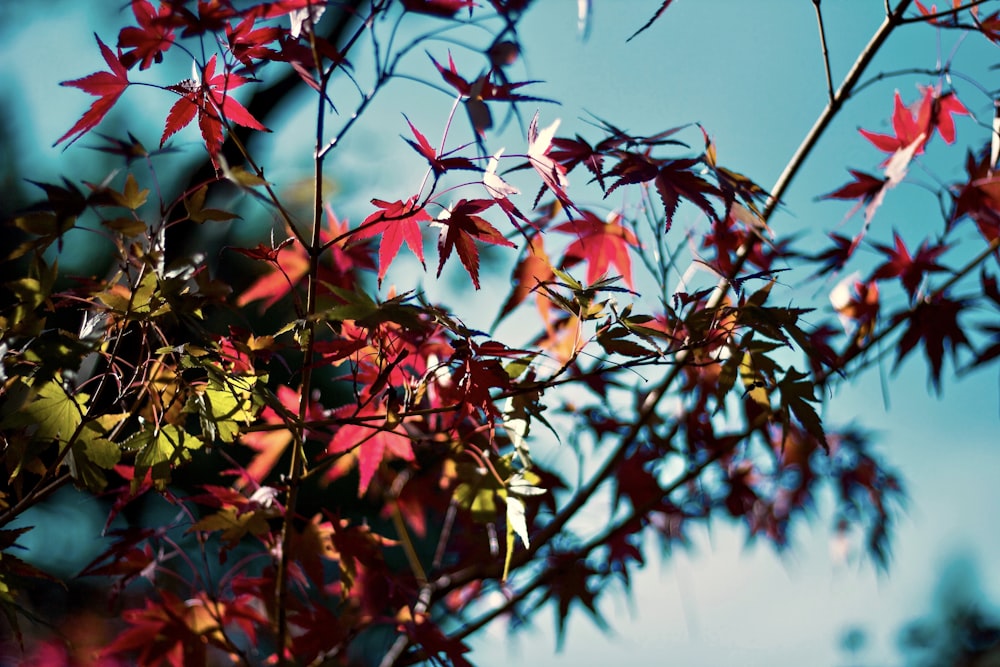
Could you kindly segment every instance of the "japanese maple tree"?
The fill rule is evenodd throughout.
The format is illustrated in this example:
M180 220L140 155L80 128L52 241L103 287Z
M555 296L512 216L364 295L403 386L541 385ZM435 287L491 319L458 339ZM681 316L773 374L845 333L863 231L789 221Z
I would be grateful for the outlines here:
M498 617L523 618L552 602L561 638L569 615L582 609L603 627L600 596L653 558L650 547L682 545L690 526L722 517L744 524L747 536L784 548L823 490L834 496L837 531L860 530L874 564L887 567L892 523L903 498L903 481L877 454L864 428L827 422L823 408L855 375L887 358L896 366L922 353L932 389L942 391L945 371L996 365L1000 199L996 132L974 124L971 110L984 104L953 88L950 68L894 74L909 83L884 102L892 133L859 130L870 164L844 165L852 179L817 196L856 202L829 248L804 247L769 224L793 179L833 119L853 99L882 44L911 24L932 24L944 34L995 41L1000 12L992 1L938 10L905 0L886 6L885 20L836 90L828 64L829 102L776 183L768 188L719 160L710 128L679 123L645 136L603 120L574 124L545 95L545 84L511 74L522 53L520 24L531 19L532 1L132 0L119 33L96 41L107 68L63 83L97 98L56 144L92 138L116 166L55 183L35 183L42 199L9 220L19 239L6 253L20 274L6 284L0 320L0 426L7 480L0 494L0 604L24 660L38 664L476 664L466 639ZM41 625L25 591L52 578L16 549L27 528L9 525L70 483L108 503L104 551L79 574L103 596L96 643L68 641ZM346 138L400 80L436 89L440 105L420 122L400 94L397 148L420 161L397 185L347 193L329 184ZM275 81L314 104L311 147L297 157L311 172L308 201L269 170L262 146L281 141L280 118L252 92ZM933 170L932 152L963 176L933 185L942 213L921 226L890 223L891 245L870 238L883 204L911 183L914 167ZM162 95L154 150L107 120L138 85ZM68 276L57 260L80 229L96 230L113 263L89 276ZM177 229L237 228L264 221L259 239L177 254ZM553 444L596 459L574 472L550 464ZM164 179L184 155L207 163L187 183ZM824 294L822 302L781 291L792 272ZM669 2L652 3L636 34L670 19ZM172 520L142 510L156 496L170 505ZM165 74L172 58L193 74L180 81ZM337 212L367 203L355 221ZM461 104L472 125L453 122Z

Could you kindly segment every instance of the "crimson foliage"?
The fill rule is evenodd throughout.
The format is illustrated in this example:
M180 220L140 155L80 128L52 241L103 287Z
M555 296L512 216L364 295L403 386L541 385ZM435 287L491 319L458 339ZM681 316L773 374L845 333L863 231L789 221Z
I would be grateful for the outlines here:
M1000 192L995 151L967 157L967 178L939 190L947 211L939 232L920 240L898 232L891 247L864 238L881 205L936 136L952 145L969 111L940 75L911 106L896 93L890 134L860 131L885 157L878 176L851 168L853 180L825 195L864 206L864 226L852 237L833 235L834 247L810 254L775 236L767 224L801 158L770 191L719 162L707 131L683 126L642 137L601 120L589 136L562 136L548 105L528 122L519 148L487 152L498 112L520 119L525 103L545 106L539 82L509 80L530 1L407 0L340 3L306 0L262 2L131 0L135 23L120 29L116 51L96 38L108 69L64 83L99 98L58 141L72 143L96 129L134 85L155 86L168 102L158 151L114 132L101 149L125 162L108 178L39 185L45 199L11 220L25 238L9 255L24 271L6 286L8 305L0 317L0 419L8 484L0 499L4 527L65 483L111 499L107 550L81 572L123 611L94 637L118 633L102 646L22 632L26 589L47 576L11 551L26 528L0 530L0 605L29 659L99 664L352 663L384 631L394 637L375 658L382 666L423 661L469 665L466 637L501 615L525 616L551 600L561 633L570 610L581 607L602 624L598 601L609 580L624 582L646 561L650 535L667 547L684 544L688 525L722 515L745 523L749 535L782 546L825 484L836 498L839 531L860 526L874 561L883 566L902 483L877 457L864 430L823 423L822 405L831 388L879 358L883 340L896 340L896 364L921 349L938 390L947 360L964 367L996 363L998 346L975 347L996 332ZM322 169L354 122L411 61L468 113L472 131L456 129L445 106L442 139L406 119L403 138L428 164L414 191L366 193L373 211L357 225L337 217ZM272 182L236 126L264 133L264 122L236 98L284 68L315 93L314 197L307 207ZM506 293L450 306L386 285L404 243L423 266L427 235L437 235L437 277L451 264L479 291L489 259L502 252L515 266ZM225 200L241 192L273 221L269 242L166 262L171 229L181 224L239 225ZM833 291L835 313L818 312L774 298L777 275L791 269L825 277L852 265L863 246L883 257L869 275L848 278ZM99 226L116 264L106 275L68 282L55 261L66 233L87 221ZM994 40L999 16L961 7L941 13L903 0L888 12L883 34L920 20ZM173 193L159 187L173 137L194 123L214 174ZM360 79L351 61L373 44L375 77L351 115L333 116L332 81ZM538 448L561 438L564 446L601 456L579 484L540 463ZM120 517L153 493L177 507L174 521L122 526ZM958 269L942 260L970 219L981 247ZM442 49L439 37L493 30L479 52ZM168 57L194 61L192 79L150 80ZM835 93L818 126L823 129L859 83L854 73ZM688 208L704 222L675 241L671 223ZM581 533L572 523L583 510L605 515L602 529ZM218 277L249 260L256 279L234 286ZM486 306L498 308L492 333L467 326ZM693 271L670 286L684 247L694 248ZM962 278L979 275L981 289L955 293ZM855 68L863 73L881 41L874 40ZM670 15L665 1L641 30ZM407 42L409 24L434 27ZM515 178L539 194L523 200ZM621 207L587 204L595 194ZM976 309L993 317L969 324ZM196 482L190 470L214 471ZM503 590L503 602L481 595Z

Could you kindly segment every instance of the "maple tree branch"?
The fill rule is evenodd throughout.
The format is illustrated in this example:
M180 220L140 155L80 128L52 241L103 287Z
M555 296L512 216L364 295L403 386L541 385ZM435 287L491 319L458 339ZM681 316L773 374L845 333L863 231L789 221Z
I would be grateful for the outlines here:
M319 88L317 102L314 165L314 188L311 239L308 249L309 263L307 283L306 316L300 336L300 345L304 344L304 361L301 373L298 424L293 431L292 456L289 472L288 489L281 533L281 547L277 567L275 593L277 616L277 642L279 667L285 664L286 644L288 635L287 600L289 594L288 585L288 562L290 555L294 528L292 524L295 516L301 480L305 466L304 448L314 365L316 330L316 313L318 309L319 268L322 249L323 207L323 155L319 152L323 142L326 111L326 92L330 77L336 68L331 68L325 72L321 71L321 61L316 59ZM310 21L309 36L314 53L318 54L315 33Z
M392 520L403 544L404 552L417 581L421 586L417 601L411 614L414 618L425 613L431 601L432 587L421 564L398 506L398 496L410 476L403 472L394 482L390 494L392 498L392 506L391 510ZM411 643L408 633L402 631L379 663L379 667L392 667Z
M374 84L369 92L362 95L362 99L349 119L336 135L319 151L324 155L332 150L341 142L344 137L378 93L391 78L398 78L411 79L436 88L438 86L404 74L397 74L396 70L403 57L424 41L448 30L444 28L417 36L408 44L402 47L390 58L387 53L387 63L382 67L376 62L376 75ZM388 5L382 2L373 5L373 10L365 25L369 25L377 13L381 11ZM446 88L438 88L443 92L451 94Z
M817 21L821 48L823 59L829 100L833 100L834 96L834 92L829 54L826 38L824 24L821 7L821 0L812 0L815 10Z
M822 112L780 175L770 194L770 198L761 217L766 223L779 204L782 196L787 189L818 141L843 105L852 95L861 77L891 33L902 22L902 16L913 0L900 0L894 9L884 20L858 57L832 98Z
M393 667L402 654L410 644L409 636L405 633L400 633L396 638L393 644L383 657L379 663L379 667Z
M347 133L360 118L365 110L385 84L393 76L392 72L395 62L390 67L379 71L374 84L368 93L363 93L361 101L351 116L332 139L325 144L321 143L317 144L316 153L317 157L322 158L337 146ZM353 45L370 26L376 15L384 9L383 2L373 3L370 14L364 21L348 42L349 46ZM333 245L333 241L326 245Z
M405 632L401 632L397 637L393 644L385 654L379 663L379 667L393 667L406 649L411 643L410 636ZM428 582L421 589L419 593L417 602L414 606L412 614L414 618L425 614L431 602L432 586ZM421 660L427 657L422 655Z

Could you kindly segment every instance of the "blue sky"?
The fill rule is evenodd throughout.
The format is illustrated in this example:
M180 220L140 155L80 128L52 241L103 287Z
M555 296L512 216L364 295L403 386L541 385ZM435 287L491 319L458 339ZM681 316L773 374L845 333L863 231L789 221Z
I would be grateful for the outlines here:
M881 576L865 560L840 563L830 556L830 504L822 501L813 522L794 533L792 549L779 556L765 545L744 546L744 528L721 521L692 531L693 548L651 562L634 580L631 600L616 591L601 602L614 631L602 635L582 613L571 619L563 653L553 657L553 621L548 610L538 614L536 628L510 641L498 625L475 642L478 664L499 667L518 657L541 664L595 666L626 658L639 664L786 666L840 664L836 640L847 625L860 625L872 633L871 664L896 664L895 637L902 624L930 610L930 594L946 561L963 553L981 568L984 599L1000 601L1000 573L992 562L1000 547L995 521L1000 495L994 477L1000 472L998 379L994 371L975 373L959 381L947 377L943 398L929 395L924 368L915 355L897 374L882 368L889 386L889 408L884 403L878 368L841 387L824 417L831 423L857 422L882 434L879 449L904 477L911 501L898 521L890 573ZM541 79L529 92L562 101L562 106L541 105L542 125L561 117L560 134L587 133L587 112L645 134L697 120L717 142L720 161L769 187L827 101L813 5L805 0L676 2L657 24L628 44L624 41L659 5L658 0L593 0L592 30L585 42L576 31L576 3L569 0L543 0L523 22L526 69L516 70L515 79ZM5 34L0 82L21 101L13 118L26 177L44 181L62 176L99 178L86 171L90 152L78 146L64 152L49 147L89 105L90 97L56 84L104 68L92 32L113 43L115 2L63 3L56 10ZM838 117L785 198L785 206L770 222L776 234L799 233L818 243L827 231L855 232L858 221L842 222L851 205L814 199L847 181L847 166L873 172L882 156L855 131L859 126L886 133L895 89L909 102L917 97L916 85L933 83L928 76L899 76L866 89ZM397 198L420 182L419 162L397 136L406 130L395 99L381 99L339 154L333 169L343 181L334 206L357 221L370 197ZM882 19L882 1L825 3L824 9L834 82L838 82ZM909 67L931 68L954 47L954 37L917 24L898 31L869 73ZM935 201L920 187L903 184L876 216L870 238L886 242L894 229L939 229ZM452 100L417 84L402 82L398 90L411 98L406 113L432 140L439 135ZM993 88L996 47L970 42L958 51L955 67ZM295 163L295 145L308 147L308 134L282 138L271 177L292 179L309 168ZM924 159L944 178L957 178L962 162L937 143ZM971 85L955 80L960 97L975 114L989 121L993 103ZM990 133L965 117L958 124L959 143L982 144ZM523 152L523 136L514 124L489 147ZM804 294L822 305L826 292L813 283ZM139 128L147 145L155 143L159 127ZM679 228L700 224L690 211L676 223ZM180 145L197 150L194 132L179 137ZM147 101L129 91L124 101L135 109ZM352 198L349 187L365 186L364 195ZM444 42L433 50L439 60L447 56ZM949 163L933 162L936 155L951 156ZM455 133L467 131L460 117ZM915 170L914 180L930 180ZM363 148L365 160L352 159Z

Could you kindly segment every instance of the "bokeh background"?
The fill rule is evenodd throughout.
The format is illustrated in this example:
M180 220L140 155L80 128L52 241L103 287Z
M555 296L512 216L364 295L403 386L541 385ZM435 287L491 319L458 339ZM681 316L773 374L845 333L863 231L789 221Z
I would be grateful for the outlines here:
M649 563L633 580L632 590L604 596L600 607L612 629L603 633L583 614L572 615L562 651L555 651L554 618L548 608L537 614L534 625L515 633L501 623L488 628L474 643L476 664L492 667L518 662L602 667L624 659L636 664L788 666L917 664L918 654L901 647L919 618L944 627L949 608L975 602L988 617L1000 600L1000 381L994 368L957 377L947 365L942 396L932 393L917 354L894 372L891 351L887 361L840 387L823 418L833 423L856 423L878 434L879 450L904 477L909 501L896 523L889 571L879 572L856 543L836 541L829 507L820 499L811 524L798 526L789 549L779 553L766 544L747 544L745 527L722 520L691 530L691 543ZM721 163L744 173L766 187L773 183L826 102L826 84L813 4L804 0L676 2L652 28L626 43L659 5L659 0L594 0L586 36L578 27L578 4L572 0L537 0L520 27L524 59L514 67L516 80L539 79L530 92L562 103L540 105L543 125L561 117L560 134L586 133L593 115L644 134L698 121L715 140ZM88 136L67 150L51 147L89 105L92 98L57 84L104 68L93 34L113 44L119 26L131 22L131 13L114 0L50 0L40 3L0 0L0 203L5 214L30 203L41 194L24 181L101 180L113 169ZM418 52L407 74L374 102L331 162L332 203L339 215L357 221L370 212L370 197L398 198L418 185L424 166L399 136L407 131L401 110L430 137L438 137L454 100L424 81L440 81L427 58ZM819 248L827 232L855 233L859 220L844 220L851 204L816 200L848 180L847 166L873 172L882 157L856 130L888 131L894 90L911 102L935 76L913 73L882 77L860 92L837 117L770 222L775 233L801 235L804 247ZM958 143L979 149L989 138L997 76L997 46L976 38L957 45L955 35L918 23L896 31L869 74L931 69L953 59L955 75L950 82L974 116L958 119ZM105 517L97 504L68 490L65 497L24 519L38 527L23 538L29 560L70 575L101 551L99 532ZM890 194L869 232L872 241L888 242L894 228L908 234L941 230L937 201L924 183L961 178L963 153L936 140L906 183ZM268 121L282 132L259 138L253 146L273 182L291 191L310 174L312 102L306 95ZM823 2L832 74L839 82L884 16L881 0ZM121 136L127 129L148 146L157 145L168 103L158 91L129 90L101 130ZM477 298L490 305L476 326L488 327L500 297L462 292L447 272L439 284L405 259L386 282L426 289L432 298ZM253 244L266 237L269 220L199 230L229 242ZM780 277L790 290L824 308L831 285L789 271ZM60 258L62 268L90 266L98 249L81 234ZM523 152L523 129L510 117L488 144ZM202 157L199 136L190 127L172 140L190 165ZM671 234L702 224L694 211L682 211ZM190 64L168 57L173 66L156 76L190 77ZM439 61L462 48L444 41L432 53ZM495 257L491 270L505 280L510 265ZM960 265L961 246L944 257L945 264ZM469 133L464 118L457 118L454 132ZM185 175L158 174L167 182ZM533 102L521 109L530 118Z

